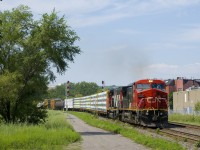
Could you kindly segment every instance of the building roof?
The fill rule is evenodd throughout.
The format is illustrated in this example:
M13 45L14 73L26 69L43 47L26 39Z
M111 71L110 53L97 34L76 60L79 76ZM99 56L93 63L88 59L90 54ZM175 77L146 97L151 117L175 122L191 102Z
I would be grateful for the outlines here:
M175 84L175 80L173 79L167 79L166 81L165 79L165 84L168 86L174 86Z
M197 82L200 83L200 79L193 79Z

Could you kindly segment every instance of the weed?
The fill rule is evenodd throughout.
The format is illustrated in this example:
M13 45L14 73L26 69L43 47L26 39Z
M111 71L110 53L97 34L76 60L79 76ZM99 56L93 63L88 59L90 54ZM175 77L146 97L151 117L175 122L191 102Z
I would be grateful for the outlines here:
M186 142L189 140L186 138L185 137L183 141Z
M161 133L160 132L160 128L157 128L156 131L157 134Z
M198 148L200 147L200 140L194 145Z
M177 122L190 124L199 125L200 127L200 116L198 115L193 115L179 114L170 114L169 117L169 121L173 121Z
M74 131L70 124L66 121L64 113L57 111L49 111L48 114L48 120L45 124L39 125L35 125L17 124L19 125L13 124L4 124L0 125L0 149L27 149L54 150L58 150L62 149L63 146L67 146L70 143L72 143L78 140L80 140L80 135Z

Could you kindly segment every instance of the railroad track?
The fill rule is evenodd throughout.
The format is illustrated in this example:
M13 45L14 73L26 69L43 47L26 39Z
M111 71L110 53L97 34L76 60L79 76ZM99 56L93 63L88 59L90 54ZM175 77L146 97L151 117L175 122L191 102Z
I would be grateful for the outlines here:
M184 124L183 123L169 122L169 127L167 128L163 128L165 129L160 130L160 132L168 136L175 137L177 139L183 139L185 141L189 141L193 143L200 141L200 126Z
M180 123L173 122L169 122L169 126L166 128L160 129L159 132L163 134L176 139L185 141L193 143L199 142L200 140L200 126L191 125ZM137 128L144 130L146 130L150 132L157 133L157 130L156 132L154 127L154 129L136 125L134 124L130 124ZM194 133L190 133L186 132L189 130L194 130ZM198 133L199 131L199 135L195 134L197 130ZM181 129L184 131L175 130L177 129Z
M200 141L200 126L191 125L178 123L173 122L169 122L169 124L167 128L160 129L158 130L154 128L150 128L140 127L142 126L136 127L147 131L163 135L165 135L172 138L176 140L188 142L192 143L196 143Z
M160 131L160 132L169 136L174 137L177 139L178 137L178 139L182 139L186 141L189 141L194 143L199 141L200 139L200 135L193 134L181 131L174 130L168 129L163 129L161 130Z
M183 127L191 129L196 129L200 130L200 126L187 124L174 122L169 122L169 125L172 126L176 126Z

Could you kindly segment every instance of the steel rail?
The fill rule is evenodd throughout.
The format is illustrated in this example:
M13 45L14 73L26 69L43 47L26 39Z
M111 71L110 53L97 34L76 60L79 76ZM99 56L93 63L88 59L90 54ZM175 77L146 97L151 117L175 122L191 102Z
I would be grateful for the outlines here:
M186 128L195 129L199 129L200 131L200 126L196 125L187 124L183 123L173 122L169 121L171 122L168 122L168 124L174 126L178 126Z
M165 134L171 136L178 138L180 138L184 140L188 140L192 142L198 142L200 139L200 135L193 134L181 131L174 130L170 129L163 129L161 130L160 131L160 132Z

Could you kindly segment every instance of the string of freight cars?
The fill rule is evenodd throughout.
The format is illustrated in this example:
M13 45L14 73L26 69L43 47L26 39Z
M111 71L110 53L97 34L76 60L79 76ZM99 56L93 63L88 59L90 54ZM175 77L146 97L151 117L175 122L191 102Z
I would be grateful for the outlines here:
M165 90L165 82L161 80L153 80L145 79L143 80L139 80L131 84L106 91L99 93L87 96L76 98L66 99L64 105L64 109L82 111L86 111L95 113L106 116L110 118L117 118L122 121L141 125L149 127L164 127L168 122L168 102L167 93Z

